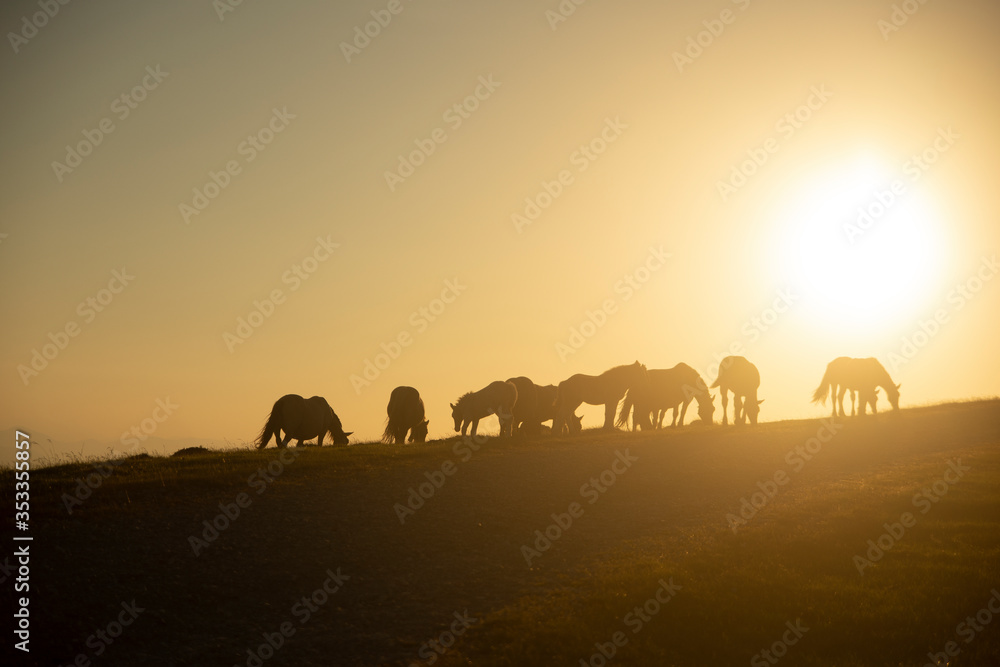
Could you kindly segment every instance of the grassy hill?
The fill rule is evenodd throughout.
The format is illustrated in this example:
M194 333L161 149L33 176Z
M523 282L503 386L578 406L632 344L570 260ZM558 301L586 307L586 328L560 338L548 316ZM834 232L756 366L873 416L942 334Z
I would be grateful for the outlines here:
M581 665L925 665L930 655L952 649L951 665L991 665L1000 654L1000 616L987 609L1000 607L1000 400L910 409L863 419L787 421L748 427L690 427L651 433L587 432L575 438L448 440L417 446L365 446L225 451L170 458L140 457L101 467L81 462L32 472L31 664L70 664L81 655L96 665ZM0 493L13 502L12 472L1 473Z

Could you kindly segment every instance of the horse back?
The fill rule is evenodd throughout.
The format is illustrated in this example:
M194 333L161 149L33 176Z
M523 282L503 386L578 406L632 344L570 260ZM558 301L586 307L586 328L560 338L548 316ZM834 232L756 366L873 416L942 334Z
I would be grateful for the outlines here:
M391 423L397 423L414 424L425 419L425 411L423 402L415 388L406 386L399 386L392 391L387 409L387 414Z
M518 394L517 387L513 382L507 381L494 381L483 390L490 408L495 405L501 405L510 408L516 403Z
M715 386L721 385L733 390L735 394L746 396L754 395L760 383L759 370L743 356L732 356L724 358L720 364L719 379Z
M527 377L523 376L519 376L508 379L507 382L515 386L516 392L516 405L520 416L530 415L537 411L537 385Z
M556 414L556 404L559 388L555 385L537 386L536 384L535 389L536 403L539 422L555 418Z

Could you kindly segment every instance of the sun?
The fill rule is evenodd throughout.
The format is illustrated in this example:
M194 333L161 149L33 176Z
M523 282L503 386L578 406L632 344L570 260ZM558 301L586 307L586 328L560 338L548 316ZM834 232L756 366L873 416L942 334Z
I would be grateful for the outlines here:
M925 308L941 278L945 240L940 219L930 196L917 184L888 169L876 160L867 158L805 174L781 216L779 258L785 279L804 296L805 307L826 327L835 326L846 332L884 330L917 316Z

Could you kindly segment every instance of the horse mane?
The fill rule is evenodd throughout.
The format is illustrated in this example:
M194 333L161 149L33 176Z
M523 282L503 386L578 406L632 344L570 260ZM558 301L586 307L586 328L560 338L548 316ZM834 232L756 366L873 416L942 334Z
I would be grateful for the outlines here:
M455 408L460 410L464 408L466 404L473 400L473 395L477 392L469 391L462 395L456 400L455 404Z
M879 376L879 379L884 381L893 386L895 386L888 372L877 358L871 357L870 362L874 368L874 372Z
M881 378L879 384L885 389L887 396L892 401L898 402L899 396L899 390L886 369L884 367L877 359L873 358L874 364L876 367L876 371Z
M335 427L339 433L343 433L343 429L342 424L339 418L336 414L331 405L329 408L331 420L331 425L330 434L334 433L333 427Z
M600 375L605 375L613 373L623 372L634 367L637 362L630 364L625 364L613 367L609 369ZM645 367L640 364L640 369L645 369Z

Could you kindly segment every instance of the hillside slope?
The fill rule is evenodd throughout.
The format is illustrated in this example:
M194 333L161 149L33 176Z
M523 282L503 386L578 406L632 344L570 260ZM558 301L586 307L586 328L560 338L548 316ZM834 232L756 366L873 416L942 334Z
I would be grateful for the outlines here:
M589 432L572 439L452 441L398 447L381 445L228 452L168 459L137 458L97 473L91 464L37 470L32 478L32 660L69 665L81 654L96 664L161 665L549 664L614 664L746 665L790 635L797 641L775 649L796 665L921 665L953 640L961 651L953 664L979 665L1000 652L1000 622L985 626L967 643L956 627L987 604L1000 577L1000 400L913 409L835 424L817 420L770 423L754 428L692 427L653 433ZM93 633L113 622L134 599L135 619L109 644ZM865 564L858 561L908 511L914 522ZM647 618L629 612L648 603L667 584L674 588ZM80 502L67 502L86 475L102 483ZM13 500L11 472L2 475L4 501Z

